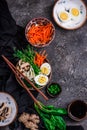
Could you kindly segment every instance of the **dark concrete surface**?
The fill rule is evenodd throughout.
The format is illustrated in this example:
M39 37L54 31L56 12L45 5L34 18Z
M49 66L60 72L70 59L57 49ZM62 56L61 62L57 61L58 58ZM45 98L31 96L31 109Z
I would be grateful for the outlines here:
M13 17L16 21L17 24L23 26L21 27L25 27L28 22L33 18L41 16L45 17L52 21L55 27L56 31L55 40L47 47L41 49L46 49L46 50L48 54L48 58L52 67L52 77L51 82L56 82L60 84L62 88L62 92L58 97L54 99L50 99L50 100L46 102L39 94L38 99L44 103L45 104L52 104L58 107L67 107L67 106L72 100L77 99L81 99L87 102L87 21L84 26L79 29L71 31L65 30L61 28L57 25L53 19L52 15L52 11L54 3L54 0L7 0L9 8ZM73 121L69 118L67 116L66 120L68 126L69 124L74 125L82 125L84 128L84 130L87 130L87 119L83 120L85 121L77 122ZM43 90L45 93L44 89Z

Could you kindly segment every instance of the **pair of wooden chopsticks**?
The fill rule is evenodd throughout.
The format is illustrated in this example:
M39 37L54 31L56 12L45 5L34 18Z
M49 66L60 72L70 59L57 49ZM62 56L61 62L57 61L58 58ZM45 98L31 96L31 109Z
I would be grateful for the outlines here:
M29 89L26 85L21 78L21 75L31 86L43 96L45 100L48 100L48 97L44 95L45 94L41 92L29 79L25 76L17 69L16 68L3 54L2 56L3 58L13 72L16 76L19 81L24 89L25 89L34 101L39 107L41 107L38 101L33 95Z

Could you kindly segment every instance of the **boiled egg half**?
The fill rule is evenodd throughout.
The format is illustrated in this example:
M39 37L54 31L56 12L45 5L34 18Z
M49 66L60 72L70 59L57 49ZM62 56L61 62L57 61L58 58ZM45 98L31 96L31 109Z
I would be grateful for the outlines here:
M43 63L40 68L42 74L47 75L48 76L51 72L51 67L49 63Z
M61 11L58 16L59 16L59 19L63 22L67 22L70 18L70 14L69 13L65 11Z
M47 84L48 82L48 77L46 75L40 74L38 75L34 78L35 83L41 86L43 86Z
M80 12L78 8L77 8L74 7L70 9L70 13L72 18L78 18L78 17L80 14Z

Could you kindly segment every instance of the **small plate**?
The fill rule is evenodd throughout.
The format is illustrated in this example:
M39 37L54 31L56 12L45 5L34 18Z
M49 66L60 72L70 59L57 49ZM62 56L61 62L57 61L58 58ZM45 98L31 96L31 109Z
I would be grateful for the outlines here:
M6 126L12 123L16 117L18 109L17 108L17 104L13 97L7 93L3 92L0 92L0 112L1 112L3 108L4 111L4 107L2 107L2 108L1 110L1 106L3 102L5 104L3 106L5 105L5 107L9 108L8 117L6 119L2 120L0 120L0 127Z
M53 17L56 23L61 27L68 30L78 29L79 28L86 22L86 18L87 14L86 6L82 0L58 0L55 4L53 10ZM67 12L66 13L65 15L62 15L63 21L60 17L60 13L63 12L61 13L65 12L63 13ZM72 10L74 11L72 14Z

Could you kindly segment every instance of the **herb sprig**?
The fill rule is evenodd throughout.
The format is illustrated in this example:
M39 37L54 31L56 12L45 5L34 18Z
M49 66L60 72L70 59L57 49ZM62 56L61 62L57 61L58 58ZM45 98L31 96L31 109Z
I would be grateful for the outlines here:
M40 71L40 68L35 64L34 63L35 52L34 52L33 48L28 45L26 48L27 49L19 50L15 50L14 56L18 58L23 60L25 62L29 62L32 67L33 68L36 75L38 75Z

